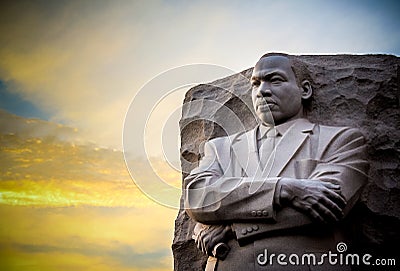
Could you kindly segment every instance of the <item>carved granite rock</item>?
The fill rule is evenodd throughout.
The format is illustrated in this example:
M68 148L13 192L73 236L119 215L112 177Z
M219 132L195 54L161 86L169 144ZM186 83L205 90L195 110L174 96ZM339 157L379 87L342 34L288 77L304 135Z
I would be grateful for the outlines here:
M375 257L399 257L399 252L390 248L400 243L400 119L400 58L388 55L335 55L331 56L299 56L307 63L314 82L314 99L312 103L312 112L307 116L312 122L335 126L345 126L358 127L366 137L368 146L368 158L370 162L369 183L364 189L361 202L354 211L356 219L355 228L355 239L360 250L370 253ZM244 129L252 129L256 124L250 94L250 85L249 78L253 69L248 69L240 73L206 84L195 86L186 93L180 124L181 130L181 164L184 178L196 165L201 156L203 143L208 139L234 133ZM183 202L175 223L175 237L172 247L174 255L174 270L201 270L205 265L206 258L197 249L191 239L194 224L182 208Z

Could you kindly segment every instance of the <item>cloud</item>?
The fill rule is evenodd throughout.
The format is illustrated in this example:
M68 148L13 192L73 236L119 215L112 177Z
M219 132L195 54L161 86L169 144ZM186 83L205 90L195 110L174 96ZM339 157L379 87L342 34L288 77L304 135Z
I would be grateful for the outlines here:
M79 242L76 247L66 247L59 244L57 245L45 245L23 244L18 243L4 244L0 244L3 247L7 246L22 253L31 254L45 254L49 255L66 254L70 254L71 256L78 255L91 258L96 257L102 257L108 259L110 263L115 263L123 267L130 268L134 267L142 270L154 269L154 267L163 268L161 267L167 268L163 261L164 257L170 256L170 252L168 248L159 249L152 252L144 253L137 252L132 246L118 243L120 242L114 242L113 246L105 247L100 246L97 244L86 244L83 242Z
M56 207L73 206L137 207L154 206L158 203L150 200L137 186L128 174L121 152L89 146L68 144L57 141L49 143L46 139L34 138L36 139L19 140L13 135L1 136L1 141L7 145L0 154L0 163L2 163L2 171L0 171L0 203L9 205L32 206L52 206ZM151 172L140 171L141 183L152 183L153 171L172 186L180 187L181 174L172 170L166 162L159 160L153 161ZM178 206L179 200L179 194L174 200ZM145 163L140 161L136 163Z
M32 101L51 115L54 120L76 125L91 138L107 146L120 146L120 138L119 133L121 129L125 110L134 90L140 86L132 76L130 63L134 63L134 55L130 55L130 60L125 60L130 50L134 50L138 36L135 27L128 27L128 24L120 25L122 21L116 21L121 10L116 7L108 8L103 2L103 10L96 5L82 4L73 1L56 4L51 4L49 8L45 2L26 2L6 5L10 8L3 10L2 38L6 45L0 48L0 77L25 99ZM140 77L140 72L135 72L136 76Z
M12 206L0 206L0 213L2 217L8 217L0 222L0 244L1 248L0 255L3 260L0 264L1 269L13 270L18 266L24 265L26 269L35 268L42 270L87 270L99 265L96 270L171 270L172 263L170 245L172 238L173 212L168 212L155 208L148 209L91 207L65 208L35 208ZM154 223L157 219L165 223Z
M35 119L27 119L11 115L3 111L0 115L0 141L2 147L0 153L0 217L6 218L0 221L0 258L6 259L0 262L0 270L30 269L51 270L141 270L158 271L172 270L172 257L170 247L173 237L173 227L176 210L163 207L146 197L137 187L130 177L125 166L122 153L117 150L102 148L92 143L79 141L79 131L67 126ZM180 174L171 179L170 172L160 160L154 163L155 169L168 180L180 180ZM142 177L150 181L145 172Z
M17 135L19 139L40 138L44 137L47 138L53 138L61 141L73 143L85 143L82 138L82 135L78 134L78 129L52 122L45 121L38 119L25 118L14 115L0 109L0 133L4 135L6 134L11 135Z
M351 3L336 1L328 4L317 1L300 2L255 1L250 4L235 1L182 3L159 1L100 2L58 1L50 4L46 1L10 1L2 5L1 14L0 79L4 81L10 90L18 93L44 111L53 119L79 128L85 136L105 146L121 148L121 135L124 116L130 101L143 84L159 73L173 67L194 62L208 62L225 66L238 71L252 66L259 56L271 49L296 53L336 53L340 52L359 53L386 52L399 54L398 28L393 27L399 20L395 11L396 3L383 2L370 8L362 2L355 1Z
M123 153L115 149L102 148L92 143L80 140L80 133L74 128L50 122L34 119L23 118L0 111L0 140L2 144L2 149L0 153L0 162L2 166L0 173L0 203L11 205L32 206L52 206L56 207L71 206L137 207L152 206L157 204L149 199L137 186L130 176L124 160ZM167 183L180 189L181 173L173 169L164 161L158 158L154 158L151 167L146 171L142 168L139 175L141 179L135 182L150 183L154 181L154 172ZM144 158L138 158L135 164L145 164ZM179 203L179 193L174 200Z

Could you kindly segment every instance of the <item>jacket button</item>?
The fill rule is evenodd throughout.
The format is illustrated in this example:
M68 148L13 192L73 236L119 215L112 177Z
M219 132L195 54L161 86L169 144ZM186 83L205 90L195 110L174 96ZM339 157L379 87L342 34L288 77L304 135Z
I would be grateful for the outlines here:
M255 232L256 231L259 229L258 225L253 225L252 228Z
M252 211L251 214L252 216L256 216L257 214L257 212L256 211Z
M257 215L260 216L262 215L262 212L261 211L257 211Z
M263 216L268 216L268 211L264 211L262 212Z
M247 230L246 229L242 229L241 232L244 236L245 235L247 234Z
M247 232L250 233L253 231L253 228L249 226L248 228L247 226Z

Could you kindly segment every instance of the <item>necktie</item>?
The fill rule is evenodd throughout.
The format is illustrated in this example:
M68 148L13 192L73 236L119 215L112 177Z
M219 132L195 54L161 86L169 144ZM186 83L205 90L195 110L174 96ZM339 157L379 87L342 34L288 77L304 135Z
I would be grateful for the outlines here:
M265 167L267 163L270 156L274 149L276 141L276 129L272 128L267 131L267 132L261 140L261 145L259 151L260 162L263 169Z

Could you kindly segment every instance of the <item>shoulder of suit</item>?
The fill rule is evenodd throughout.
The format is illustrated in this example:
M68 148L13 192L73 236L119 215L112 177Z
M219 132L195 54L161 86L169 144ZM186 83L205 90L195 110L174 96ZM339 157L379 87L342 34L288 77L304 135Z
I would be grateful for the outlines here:
M324 133L331 134L340 134L353 135L357 135L364 136L358 128L356 128L345 126L330 126L317 124L318 128L319 126L320 134L326 134Z
M239 139L239 138L248 133L252 133L254 130L254 128L246 131L240 132L230 135L218 137L211 139L207 142L209 142L215 145L227 144L231 144Z

